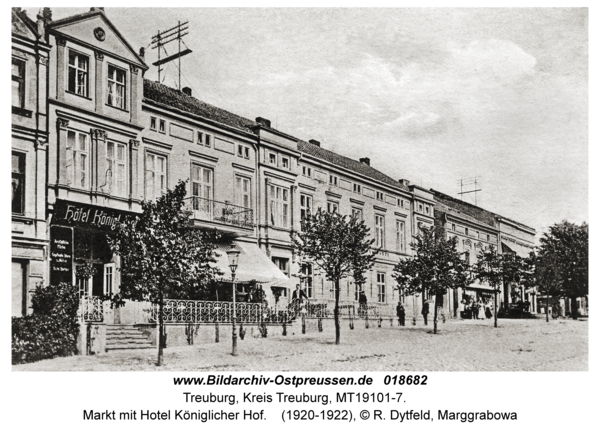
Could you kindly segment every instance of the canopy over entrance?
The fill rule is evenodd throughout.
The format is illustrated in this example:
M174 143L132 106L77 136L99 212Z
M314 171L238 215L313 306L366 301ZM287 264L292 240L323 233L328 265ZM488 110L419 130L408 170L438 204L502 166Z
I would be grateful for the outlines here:
M476 284L478 283L473 283L465 287L465 290L469 290L480 291L486 292L493 293L494 291L499 292L499 289L495 289L490 286L486 285Z
M260 283L287 283L289 279L268 257L256 244L247 243L239 241L232 241L235 248L240 251L238 266L235 275L235 281L241 283L255 282ZM222 281L232 282L232 278L227 255L227 251L231 249L231 245L219 245L216 250L218 255L216 265L223 274Z
M502 241L501 243L502 249L502 253L514 253L521 257L521 258L525 258L529 257L530 252L534 249L515 243L511 242L509 246L506 242Z

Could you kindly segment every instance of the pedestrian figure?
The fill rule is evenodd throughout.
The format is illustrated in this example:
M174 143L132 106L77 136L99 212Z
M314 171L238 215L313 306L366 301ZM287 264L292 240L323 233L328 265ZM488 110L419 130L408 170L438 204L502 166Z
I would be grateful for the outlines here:
M483 320L485 319L485 307L483 302L481 298L480 297L477 306L478 304L478 319Z
M300 285L298 283L292 295L292 300L290 304L290 308L292 312L293 312L295 316L299 311L300 310L303 299L307 299L308 301L308 298L304 290L300 289Z
M460 319L463 320L464 318L466 302L464 298L460 301L459 306L459 311Z
M364 291L361 290L359 296L359 316L363 316L366 315L367 311L367 298L364 292Z
M471 298L469 303L469 307L471 312L471 319L476 319L477 317L477 305L475 301Z
M486 318L490 319L493 315L491 310L492 308L492 304L490 300L487 301L485 308L485 314Z
M556 320L557 319L559 315L559 311L558 304L553 304L552 307L552 319Z
M402 304L399 301L397 308L397 314L399 321L399 326L405 326L405 310Z
M429 303L427 300L423 305L421 313L423 316L424 320L424 324L427 325L427 316L429 313Z

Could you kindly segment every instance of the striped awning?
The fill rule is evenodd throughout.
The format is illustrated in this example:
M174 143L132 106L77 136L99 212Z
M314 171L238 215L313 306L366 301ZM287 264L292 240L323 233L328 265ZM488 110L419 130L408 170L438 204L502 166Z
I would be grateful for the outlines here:
M237 269L235 275L235 281L242 283L253 282L269 284L270 283L288 283L289 279L269 258L256 244L237 241L232 242L240 252ZM215 257L217 261L216 265L223 274L222 281L232 282L232 280L227 253L231 248L231 244L218 246L216 251L219 256Z

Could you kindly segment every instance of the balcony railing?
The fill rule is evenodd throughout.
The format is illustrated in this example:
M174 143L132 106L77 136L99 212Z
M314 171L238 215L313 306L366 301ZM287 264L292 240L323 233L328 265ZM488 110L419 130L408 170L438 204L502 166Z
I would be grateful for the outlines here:
M188 198L188 210L192 211L194 219L199 220L222 223L243 228L254 228L253 213L252 209L231 204L227 202L221 202L198 197Z

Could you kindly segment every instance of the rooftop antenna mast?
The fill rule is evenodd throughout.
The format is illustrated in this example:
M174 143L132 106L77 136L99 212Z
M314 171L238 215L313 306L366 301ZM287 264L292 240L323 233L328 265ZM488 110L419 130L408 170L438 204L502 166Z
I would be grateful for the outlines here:
M461 200L463 200L463 194L475 193L474 198L475 196L475 205L478 206L477 199L477 192L482 190L480 187L478 190L478 180L480 180L480 176L475 176L475 177L464 179L462 178L456 182L460 187L460 192L458 193L461 197ZM470 188L474 188L471 190L465 190L465 188Z
M158 49L158 61L154 62L153 65L158 67L158 81L161 82L161 71L163 70L160 66L177 59L179 63L178 68L178 89L181 90L181 57L193 52L184 44L185 50L181 51L182 38L189 33L189 21L182 23L178 20L178 25L162 32L158 31L156 35L152 37L152 49ZM167 44L174 41L178 41L178 52L169 56L164 47ZM168 57L161 59L161 48L164 50Z

